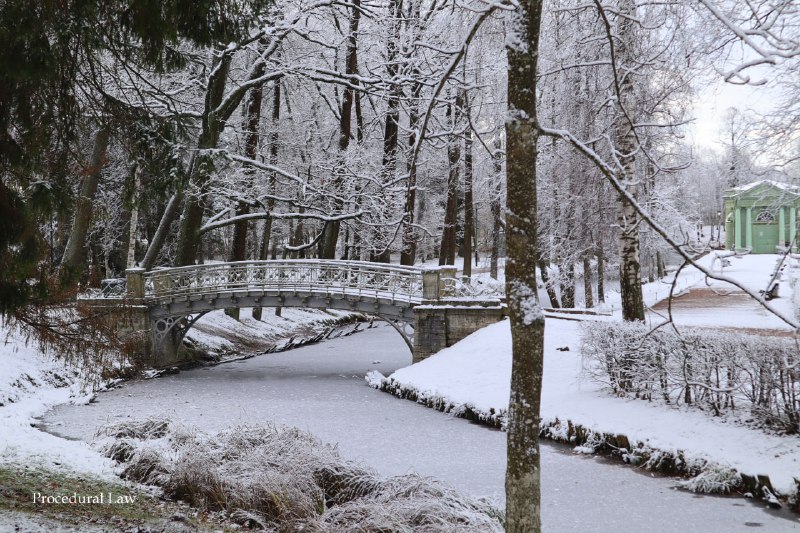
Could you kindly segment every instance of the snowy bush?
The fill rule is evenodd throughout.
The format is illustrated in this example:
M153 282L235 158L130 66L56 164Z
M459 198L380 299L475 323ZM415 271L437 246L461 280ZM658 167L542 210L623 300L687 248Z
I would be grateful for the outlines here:
M787 339L685 328L678 333L672 328L653 329L642 323L587 322L584 327L583 350L586 372L592 379L606 384L615 394L650 400L659 400L667 403L694 405L709 410L715 415L747 408L758 422L793 433L800 431L800 363L798 347Z
M741 475L734 469L715 464L710 464L699 474L691 479L679 482L679 486L696 493L701 493L708 494L712 493L721 494L726 494L740 487L742 483Z
M164 428L164 419L159 418L114 425L100 432L108 439L102 443L105 454L122 463L124 478L161 487L165 495L203 509L227 512L231 519L242 525L279 531L372 532L388 531L467 532L502 532L501 514L487 503L469 498L433 481L412 475L381 479L373 472L341 458L335 448L298 429L273 426L239 426L211 435L169 421Z

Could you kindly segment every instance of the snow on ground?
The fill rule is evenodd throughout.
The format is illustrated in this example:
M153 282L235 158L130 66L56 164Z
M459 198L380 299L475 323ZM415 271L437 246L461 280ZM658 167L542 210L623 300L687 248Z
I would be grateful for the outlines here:
M85 402L88 397L82 389L77 373L50 357L41 355L35 346L28 345L19 333L0 328L0 463L14 463L51 469L61 469L93 474L107 479L113 476L111 463L83 442L63 439L41 431L33 427L37 418L53 406L75 400Z
M655 449L670 452L681 450L688 462L694 459L729 465L743 474L768 475L776 490L784 494L792 494L796 489L793 477L800 478L800 439L768 435L763 432L720 421L702 413L634 400L612 397L597 385L581 379L580 322L548 319L546 326L544 371L541 413L544 424L555 420L570 421L598 433L624 434L633 442L639 441ZM415 390L421 398L436 398L456 406L467 406L478 413L505 412L508 405L511 369L511 342L509 321L505 320L480 330L462 341L416 364L396 371L388 378L405 388ZM559 347L568 347L569 351L558 351Z
M656 449L671 452L682 450L687 459L702 459L729 465L746 474L768 475L777 491L788 494L797 489L793 477L800 477L800 440L774 436L712 418L700 412L611 397L607 392L581 378L580 327L578 323L550 319L547 323L545 345L545 363L542 408L542 421L568 420L599 433L623 434ZM479 331L456 345L412 366L399 370L389 377L398 386L415 391L421 399L437 399L447 404L469 408L479 414L504 413L508 404L511 364L511 343L509 325L506 321ZM673 301L673 319L681 325L746 329L789 329L788 325L767 311L757 302L728 283L709 279L693 266L682 270L675 286L675 294L683 294ZM739 281L755 292L766 289L780 255L750 255L729 258L730 266L723 267L713 251L699 260L702 265ZM657 302L668 296L674 274L664 279L643 286L645 304L654 309L647 317L655 325L666 313L666 304ZM789 287L790 265L778 280L781 284L780 297L769 302L775 309L793 318ZM619 294L611 293L608 300L614 319L620 319ZM555 350L566 345L570 351Z
M643 285L643 298L645 306L652 306L669 296L675 276L674 271L663 278ZM621 319L621 296L619 290L619 281L606 276L605 285L605 304L598 307L600 312L610 312ZM505 281L504 268L505 258L501 258L499 263L500 267L497 281L490 280L489 271L489 263L485 257L477 265L473 265L473 284L490 283L503 285ZM674 285L673 294L680 294L705 279L705 274L694 267L687 267L681 270L678 280ZM576 273L575 296L578 305L582 305L585 300L583 283L580 278L583 266L576 263ZM540 285L538 295L545 308L549 305L549 298L542 282L541 277L537 267L537 275ZM712 268L716 251L697 259L698 264L706 268ZM455 265L459 276L463 269L464 258L455 257ZM439 266L436 259L423 263L422 267L434 267ZM556 287L555 292L559 293L560 289ZM555 271L551 272L551 276L556 275Z
M686 274L682 274L680 280L682 287L691 287L672 301L673 319L679 325L749 329L767 329L792 330L790 326L741 290L729 283L711 279L705 280L705 276L693 268ZM760 254L726 258L730 265L722 268L722 262L716 258L720 252L712 252L701 260L716 273L732 278L741 283L755 293L766 290L778 262L783 257L776 254ZM780 284L779 297L770 301L768 305L788 318L794 318L794 308L791 297L790 278L794 269L798 268L797 260L787 259L789 263L777 280ZM655 301L646 301L653 309L648 318L654 323L659 323L667 313L666 301L655 305ZM668 288L660 297L668 296ZM648 283L645 287L656 285Z
M29 345L19 333L11 331L0 323L0 463L14 463L51 469L64 469L106 477L113 476L112 463L83 442L59 438L36 428L37 418L56 405L66 403L88 403L94 394L84 390L78 372L49 356L42 355L34 344ZM304 329L346 318L347 312L294 309L283 309L283 318L275 318L273 308L264 308L264 322L254 321L250 309L242 309L242 322L238 322L221 311L210 313L201 319L189 332L188 337L212 351L234 350L232 342L259 346L272 343L282 336L302 333Z

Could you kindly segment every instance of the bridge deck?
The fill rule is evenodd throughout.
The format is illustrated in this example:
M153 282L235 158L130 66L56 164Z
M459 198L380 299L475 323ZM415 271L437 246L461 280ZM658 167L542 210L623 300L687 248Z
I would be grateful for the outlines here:
M352 261L284 260L280 261L253 261L191 266L151 271L144 274L144 296L146 301L158 304L179 300L184 301L204 299L211 297L252 296L263 294L280 295L310 294L323 297L352 299L357 298L391 302L395 305L413 306L422 300L422 272L420 268Z

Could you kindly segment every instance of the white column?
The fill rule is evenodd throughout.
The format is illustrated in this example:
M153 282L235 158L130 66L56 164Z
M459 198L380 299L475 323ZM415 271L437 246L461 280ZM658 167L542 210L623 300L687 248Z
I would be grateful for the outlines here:
M745 231L745 247L752 250L753 246L752 237L752 207L748 207L746 210L746 217L745 222L746 226Z
M734 249L741 249L742 247L741 209L737 206L733 208L734 217L733 230L735 239L734 242Z

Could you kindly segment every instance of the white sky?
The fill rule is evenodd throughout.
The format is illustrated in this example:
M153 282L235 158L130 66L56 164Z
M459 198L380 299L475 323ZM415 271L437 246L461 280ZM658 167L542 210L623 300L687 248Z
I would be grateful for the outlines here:
M777 103L777 89L769 85L754 86L725 83L722 73L710 73L707 80L703 80L701 75L697 81L694 114L695 122L690 129L690 137L698 147L714 149L718 151L722 149L720 142L722 137L724 117L728 109L732 107L740 110L745 116L749 115L748 111L758 114L765 114L773 110ZM753 68L746 71L755 80L772 78L775 74L768 68ZM718 69L728 67L739 62L731 60L727 65L717 65Z

